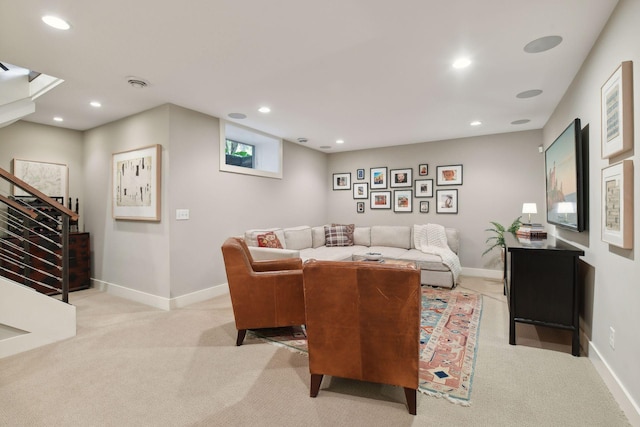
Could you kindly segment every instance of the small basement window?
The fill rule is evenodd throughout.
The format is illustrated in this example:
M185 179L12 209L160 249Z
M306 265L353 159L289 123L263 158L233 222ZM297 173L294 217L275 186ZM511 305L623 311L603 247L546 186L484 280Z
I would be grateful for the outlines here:
M282 172L283 144L280 138L249 128L222 120L220 120L220 170L229 172L282 179Z

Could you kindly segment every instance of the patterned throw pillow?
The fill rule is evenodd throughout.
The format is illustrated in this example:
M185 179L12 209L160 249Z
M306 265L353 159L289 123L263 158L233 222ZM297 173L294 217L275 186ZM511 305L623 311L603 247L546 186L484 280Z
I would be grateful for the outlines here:
M281 243L277 236L272 232L268 232L264 234L259 234L257 237L258 245L259 247L276 248L281 249L283 248Z
M353 233L355 228L354 224L346 225L338 225L334 224L330 226L325 226L325 244L327 247L334 246L353 246L354 242Z

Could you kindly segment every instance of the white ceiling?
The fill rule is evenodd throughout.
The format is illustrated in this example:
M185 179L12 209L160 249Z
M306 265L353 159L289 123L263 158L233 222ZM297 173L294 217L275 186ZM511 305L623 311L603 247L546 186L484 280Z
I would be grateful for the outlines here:
M0 0L0 60L64 79L64 83L37 99L36 111L25 120L79 130L89 129L169 102L221 118L238 111L248 117L237 122L291 141L307 137L307 146L329 152L354 150L542 128L567 89L614 8L618 0L268 0L190 0L186 1L128 0L84 1L76 0ZM522 48L533 39L551 35L560 35L564 42L550 51L528 54ZM45 26L40 18L47 13L65 18L73 27L66 32ZM468 55L474 63L464 70L452 69L451 62L460 55ZM127 84L127 76L137 76L151 83L146 89L134 89ZM542 95L526 99L515 98L519 92L540 88ZM104 104L99 110L88 106L93 99ZM273 111L264 115L256 110L265 104ZM511 122L529 118L529 123L514 126ZM62 124L51 121L55 115L65 118ZM469 127L472 120L481 120L482 126Z

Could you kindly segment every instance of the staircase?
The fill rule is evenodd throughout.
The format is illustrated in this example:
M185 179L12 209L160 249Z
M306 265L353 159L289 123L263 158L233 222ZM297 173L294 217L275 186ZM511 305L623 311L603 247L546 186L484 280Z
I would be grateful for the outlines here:
M0 233L3 237L0 241L0 358L4 357L75 336L76 332L76 308L68 303L69 275L69 221L77 221L77 214L0 167L0 179L28 193L29 199L19 200L9 195L4 195L0 186Z

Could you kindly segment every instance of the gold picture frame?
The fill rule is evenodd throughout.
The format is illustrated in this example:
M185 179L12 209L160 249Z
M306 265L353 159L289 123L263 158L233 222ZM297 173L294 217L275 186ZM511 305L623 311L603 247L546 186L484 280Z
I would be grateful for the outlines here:
M626 249L633 249L633 160L625 160L602 169L602 240L607 243Z
M149 146L113 154L112 159L112 215L115 220L152 221L159 222L161 218L161 160L162 148L160 144Z
M631 149L634 141L633 106L633 70L632 61L623 61L601 88L601 142L602 158L610 158Z

